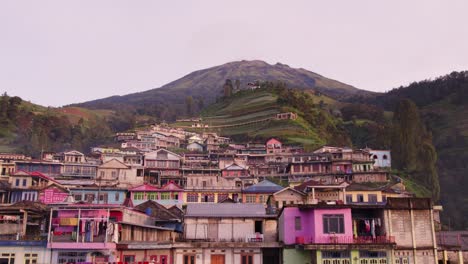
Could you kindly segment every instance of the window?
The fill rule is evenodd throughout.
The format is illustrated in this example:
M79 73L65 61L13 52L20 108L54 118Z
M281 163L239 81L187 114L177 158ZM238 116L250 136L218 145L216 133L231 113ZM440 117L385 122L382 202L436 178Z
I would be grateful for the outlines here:
M170 198L170 193L168 192L164 192L162 193L161 194L161 200L169 200Z
M188 193L187 196L187 202L196 202L194 203L198 202L198 194L196 193Z
M120 197L120 193L116 192L115 195L115 201L119 201Z
M300 231L302 228L301 222L301 218L300 216L296 216L295 219L295 229L296 231Z
M95 195L93 194L86 194L85 197L86 202L90 203L94 201L95 199Z
M123 257L124 262L135 262L135 255L124 255L124 259Z
M253 255L241 255L241 264L253 264Z
M322 251L322 258L325 259L331 259L346 258L350 258L350 252L348 251ZM333 263L335 263L334 261Z
M264 195L259 195L259 203L265 203L266 201L266 196Z
M105 203L109 202L108 201L108 194L106 193L104 194L100 194L99 197L99 201Z
M19 186L20 184L20 180L18 179L16 179L15 186Z
M246 195L246 203L256 203L256 195Z
M158 194L155 192L148 192L147 195L147 199L150 200L158 200Z
M58 263L62 264L66 263L70 263L85 262L86 260L86 258L87 252L78 252L74 251L76 252L59 252L58 255Z
M193 255L184 255L183 258L183 264L195 264L195 256Z
M364 202L364 195L362 194L357 194L357 202L362 202L360 203Z
M255 221L255 233L258 233L263 234L263 221Z
M112 171L111 173L111 177L113 178L117 178L117 172L116 171Z
M38 254L25 254L24 258L25 262L25 264L36 264L38 260Z
M371 203L377 203L377 195L375 194L368 194L368 202Z
M74 200L77 201L81 201L82 199L82 194L74 194Z
M137 192L135 193L134 194L134 200L143 200L144 198L144 193L142 192Z
M333 214L335 215L325 214L327 215L323 215L323 233L328 234L332 234L334 233L339 234L343 234L344 232L344 215L342 214Z
M214 194L203 194L202 198L202 202L214 202Z
M0 263L15 263L15 253L2 253L0 257Z
M347 194L346 197L346 203L352 203L352 195L351 194Z
M22 186L26 186L27 180L25 179L23 179L23 183Z
M383 160L387 160L388 159L387 155L383 155Z

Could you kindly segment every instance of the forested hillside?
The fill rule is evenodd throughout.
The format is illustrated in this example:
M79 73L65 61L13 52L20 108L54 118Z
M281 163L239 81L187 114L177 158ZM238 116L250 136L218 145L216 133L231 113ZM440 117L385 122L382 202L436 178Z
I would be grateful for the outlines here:
M468 184L468 144L468 71L456 72L431 80L415 82L406 87L394 89L385 94L370 98L354 98L354 101L358 101L364 104L377 106L387 110L393 111L401 100L408 99L414 102L419 109L421 119L424 123L428 134L432 139L437 152L437 168L441 189L440 194L441 202L444 206L444 223L454 228L468 228L468 198L465 188Z

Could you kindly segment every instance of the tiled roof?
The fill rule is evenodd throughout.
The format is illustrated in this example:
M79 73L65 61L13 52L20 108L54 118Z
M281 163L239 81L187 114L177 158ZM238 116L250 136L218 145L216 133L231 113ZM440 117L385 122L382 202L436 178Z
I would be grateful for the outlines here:
M265 208L263 204L258 204L226 203L216 203L210 204L188 204L187 207L185 217L230 217L253 218L257 217L261 218L263 217L267 217Z
M263 181L258 183L254 185L248 187L243 190L243 192L248 193L274 193L278 191L283 189L283 187L272 182L267 180L265 180Z

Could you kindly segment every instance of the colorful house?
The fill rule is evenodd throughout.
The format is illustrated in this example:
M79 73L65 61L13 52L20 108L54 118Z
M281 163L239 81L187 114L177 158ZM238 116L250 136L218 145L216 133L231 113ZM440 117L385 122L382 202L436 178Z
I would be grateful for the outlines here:
M145 182L147 183L160 185L160 186L172 181L178 184L182 184L182 179L180 176L180 170L182 157L176 154L165 149L160 149L155 151L145 154L144 167L145 165Z
M263 181L253 185L249 186L242 190L242 202L245 203L260 203L265 204L269 196L283 189L283 187L272 182L267 180Z
M146 201L151 200L155 201L165 206L181 204L183 203L183 197L184 189L178 185L173 182L170 182L160 188L159 187L147 184L144 184L131 189L129 189L130 195L134 205L138 205Z
M280 246L277 241L277 224L276 215L267 214L264 205L258 204L226 203L214 203L210 204L188 204L184 218L184 236L179 243L174 243L175 251L175 263L191 264L212 263L212 264L219 263L231 264L244 263L248 264L255 263L264 263L275 264L279 263L279 250Z
M10 205L0 207L0 263L51 263L50 258L50 252L47 248L47 237L44 228L49 217L49 211L45 205L40 203L27 201L23 201Z
M272 154L281 153L283 152L282 143L278 140L274 138L272 138L268 140L265 145L266 145L266 150L267 154Z
M233 164L227 166L221 170L221 173L223 177L244 177L249 176L248 168L241 166L235 163L231 163Z
M385 235L384 215L374 215L375 211L358 210L354 213L349 205L286 205L280 213L278 222L279 228L279 241L284 243L283 254L283 263L315 263L326 264L335 263L342 264L358 263L390 263L392 250L396 244L394 238ZM356 222L362 220L362 229ZM367 223L369 223L369 233L367 233Z

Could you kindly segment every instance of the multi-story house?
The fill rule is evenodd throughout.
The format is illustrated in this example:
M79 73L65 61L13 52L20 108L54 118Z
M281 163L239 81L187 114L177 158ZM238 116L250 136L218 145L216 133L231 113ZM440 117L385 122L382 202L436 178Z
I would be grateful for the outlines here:
M19 161L15 161L15 171L35 172L39 172L49 176L60 176L62 172L62 168L63 164L62 163L57 161L37 160L17 160Z
M88 161L83 153L74 150L71 151L60 153L53 157L62 163L61 176L65 178L92 179L96 178L96 173L98 164L92 161Z
M146 153L144 157L145 175L145 182L152 184L157 184L161 186L171 181L179 185L183 184L183 179L180 174L180 170L182 157L179 155L165 149L160 149L149 153Z
M279 263L279 245L277 242L277 224L276 215L269 215L262 204L218 203L216 204L188 204L184 218L184 236L179 243L174 244L175 250L175 263L179 264L200 264L204 263L221 264L230 264L245 263L249 264L260 263L269 263L274 264Z
M129 189L130 196L132 199L134 205L138 205L145 202L149 200L155 201L166 206L181 205L183 202L183 197L184 189L180 186L173 182L169 182L161 187L160 188L156 186L147 184L146 183L136 187Z
M70 192L74 200L74 202L94 204L102 204L119 205L123 204L127 195L127 189L119 187L111 186L98 186L94 185L82 186L69 186Z
M381 168L391 168L391 151L389 150L378 150L368 149L370 155L372 160L374 161L374 167Z
M19 161L26 160L30 159L30 158L22 154L6 153L0 153L0 176L7 176L15 172L15 161Z
M57 182L51 178L39 172L32 172L18 171L11 175L9 179L10 187L10 203L15 203L21 201L37 201L41 192L45 191L46 187L52 184Z
M9 205L0 207L0 263L6 263L10 264L21 263L53 263L51 260L50 250L47 249L47 224L49 217L49 212L47 208L44 204L34 202L24 201Z
M94 263L121 262L131 263L141 261L151 261L151 256L170 255L167 244L178 236L172 229L155 226L155 219L147 214L121 206L80 204L61 206L52 208L47 247L52 250L50 263L71 263L90 262Z
M123 187L135 186L143 184L143 174L141 169L138 176L138 170L134 167L128 165L116 159L111 160L107 161L97 167L97 174L96 181L99 181L99 185L109 186L113 186L117 184L118 186Z
M266 203L269 196L283 189L283 187L272 182L267 180L264 180L258 183L247 187L242 190L242 202L245 203L259 203L264 204Z
M328 205L324 204L310 205L287 205L281 210L279 218L279 240L285 244L283 251L283 263L319 263L323 264L336 263L340 264L363 263L436 263L436 250L435 233L432 218L432 206L429 199L419 198L388 198L386 205Z

